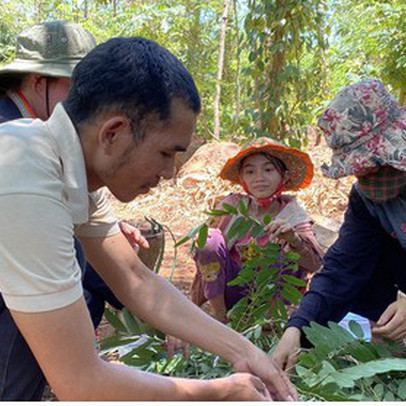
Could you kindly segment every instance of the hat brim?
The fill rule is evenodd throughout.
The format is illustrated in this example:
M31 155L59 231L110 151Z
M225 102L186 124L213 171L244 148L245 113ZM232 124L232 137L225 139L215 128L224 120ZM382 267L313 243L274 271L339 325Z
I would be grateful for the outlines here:
M12 73L33 73L48 76L60 78L71 78L73 71L79 60L75 61L55 62L51 62L41 63L40 61L30 60L19 60L17 59L12 62L0 68L0 80L2 75Z
M265 153L281 160L285 165L289 173L289 178L285 185L284 189L293 191L305 188L310 184L313 177L313 165L308 154L292 148L270 143L262 146L252 146L242 150L235 156L228 160L221 171L220 176L223 179L231 181L232 183L241 184L240 171L242 160L252 154L261 153Z

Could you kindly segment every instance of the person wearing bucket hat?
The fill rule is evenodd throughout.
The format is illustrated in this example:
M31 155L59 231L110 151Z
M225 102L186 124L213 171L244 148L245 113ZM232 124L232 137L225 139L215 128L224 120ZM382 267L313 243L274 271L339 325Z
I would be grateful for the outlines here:
M297 400L297 394L286 375L266 354L241 335L210 317L193 304L168 281L144 266L121 232L104 196L100 191L106 186L120 202L127 202L157 186L161 179L173 177L175 154L188 148L200 109L200 98L192 76L174 55L153 41L140 37L124 38L119 36L97 46L75 67L68 99L56 106L48 121L24 119L0 125L0 209L1 213L0 252L0 288L6 305L33 353L57 397L61 400L276 400ZM129 311L162 331L217 354L232 364L236 373L220 379L182 379L143 372L126 366L109 363L99 357L94 344L94 331L84 299L80 279L80 270L75 258L73 234L80 237L88 258Z
M285 332L274 354L274 359L281 367L289 368L295 362L301 338L301 328L313 321L326 325L328 321L340 321L348 311L361 315L376 323L372 331L373 336L382 336L405 343L406 335L406 276L404 270L406 259L406 112L387 91L383 83L376 79L368 79L344 88L330 103L317 122L333 152L331 165L324 164L322 170L325 176L336 179L353 174L357 180L350 193L348 205L338 238L325 255L323 268L313 277L309 290L303 298L297 311L292 314ZM308 344L303 340L302 345Z
M71 76L75 66L96 44L94 37L78 24L64 21L53 21L37 24L23 31L17 38L16 56L13 61L0 69L0 123L21 118L49 118L57 103L67 98ZM24 340L20 335L8 311L0 294L0 329L2 333L0 340L0 365L4 365L5 374L1 374L0 383L0 400L40 400L45 386L45 379ZM87 304L95 329L100 324L106 302L120 310L123 306L103 281L86 261L79 241L75 237L75 249L84 274L82 283ZM133 246L137 245L148 247L147 243L138 230L126 223L121 222L120 227Z
M271 215L274 219L267 227L267 234L253 239L249 229L243 237L228 238L228 232L240 216L236 215L221 216L219 221L209 220L210 227L208 239L204 249L195 251L195 260L197 271L192 286L192 300L199 306L208 301L211 306L214 317L225 323L228 310L246 295L246 288L239 286L228 286L228 282L236 278L249 255L249 246L253 243L263 247L268 241L280 243L283 254L290 251L300 253L299 272L294 275L305 280L320 267L322 252L316 241L313 231L311 219L292 196L288 196L283 192L300 190L310 184L313 174L313 166L308 155L296 149L287 147L269 138L263 137L248 143L238 154L227 161L220 173L220 177L243 187L245 194L233 193L220 202L217 209L221 210L224 203L238 208L240 199L248 209L250 215L262 220L266 215ZM281 261L281 273L283 266Z
M47 120L57 102L65 99L68 93L70 80L74 67L96 44L94 37L86 30L76 23L61 21L53 21L33 25L18 35L15 58L12 62L0 68L0 96L7 96L0 105L0 116L5 115L7 121L12 113L12 118L29 117L36 117Z

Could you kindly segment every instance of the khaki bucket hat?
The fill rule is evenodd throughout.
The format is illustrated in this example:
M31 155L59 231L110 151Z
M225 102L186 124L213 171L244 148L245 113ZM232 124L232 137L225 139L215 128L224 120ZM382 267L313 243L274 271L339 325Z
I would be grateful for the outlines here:
M222 169L220 175L222 179L228 180L236 184L241 184L240 171L242 161L249 156L258 153L265 153L281 160L285 165L289 173L289 179L285 185L283 190L290 190L295 191L307 187L311 182L313 175L313 165L309 156L305 153L297 149L288 147L273 139L266 137L261 137L246 144L238 154L228 160Z
M63 21L53 21L37 24L25 30L17 36L16 57L12 62L0 68L0 81L9 74L14 73L33 73L40 74L45 76L70 78L74 68L79 61L91 50L96 46L96 42L91 33L76 23Z

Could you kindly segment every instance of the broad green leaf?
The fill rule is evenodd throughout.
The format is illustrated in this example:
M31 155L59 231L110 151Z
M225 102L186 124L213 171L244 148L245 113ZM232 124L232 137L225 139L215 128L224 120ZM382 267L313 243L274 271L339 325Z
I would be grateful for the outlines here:
M355 381L362 378L371 377L380 374L395 371L399 371L406 372L406 359L394 358L389 358L385 359L372 361L359 365L343 369L334 373L328 378L327 377L326 382L333 382L341 387L348 388L353 386Z

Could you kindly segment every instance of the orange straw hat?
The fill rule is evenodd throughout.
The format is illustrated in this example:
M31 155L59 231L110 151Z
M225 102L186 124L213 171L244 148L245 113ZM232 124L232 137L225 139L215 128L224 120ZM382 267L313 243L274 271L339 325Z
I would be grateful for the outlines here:
M291 190L293 191L307 187L311 182L313 175L313 165L310 159L309 155L294 148L290 148L270 138L262 137L252 141L245 145L241 151L236 155L228 160L220 172L220 177L233 183L241 184L240 173L241 165L244 158L257 153L263 153L277 158L284 163L289 173L289 178L284 186L284 190Z

